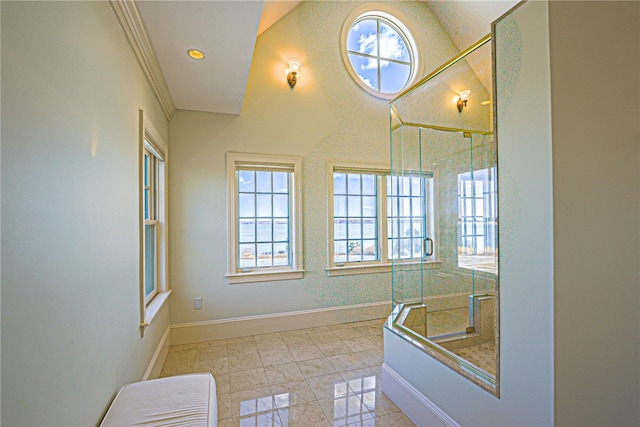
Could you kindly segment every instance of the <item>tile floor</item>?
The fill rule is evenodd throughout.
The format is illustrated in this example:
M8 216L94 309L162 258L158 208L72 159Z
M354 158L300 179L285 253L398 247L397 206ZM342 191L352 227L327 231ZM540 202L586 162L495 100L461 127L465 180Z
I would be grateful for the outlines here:
M211 372L216 380L218 398L219 426L302 426L306 427L323 426L415 426L382 391L381 368L383 361L383 319L222 340L171 346L160 376L168 376L196 372Z

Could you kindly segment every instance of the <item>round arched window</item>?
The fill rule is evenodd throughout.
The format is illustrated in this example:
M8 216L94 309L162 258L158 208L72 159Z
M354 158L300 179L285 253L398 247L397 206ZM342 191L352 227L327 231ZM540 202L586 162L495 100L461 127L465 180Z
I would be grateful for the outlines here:
M414 76L417 61L415 43L405 26L397 19L388 13L380 11L368 11L357 16L351 23L349 18L343 27L342 44L342 52L345 65L356 82L365 90L375 96L389 99L400 92L409 85Z

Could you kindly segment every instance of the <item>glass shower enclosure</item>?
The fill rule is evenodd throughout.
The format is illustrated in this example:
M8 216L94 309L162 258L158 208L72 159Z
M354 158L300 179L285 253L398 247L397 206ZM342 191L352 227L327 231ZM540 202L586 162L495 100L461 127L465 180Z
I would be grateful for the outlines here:
M492 68L490 36L486 36L390 102L390 122L391 190L387 201L389 252L392 258L392 290L393 312L387 325L393 331L494 394L498 394L499 350L498 341L497 152L493 136Z

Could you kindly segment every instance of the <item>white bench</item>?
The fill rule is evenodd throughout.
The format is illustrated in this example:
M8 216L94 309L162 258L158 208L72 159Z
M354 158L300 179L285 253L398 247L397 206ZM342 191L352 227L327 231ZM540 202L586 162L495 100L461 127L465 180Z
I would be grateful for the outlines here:
M132 383L121 388L100 425L104 427L111 426L187 426L204 426L208 427L217 426L217 403L215 382L213 377L210 373L182 375Z

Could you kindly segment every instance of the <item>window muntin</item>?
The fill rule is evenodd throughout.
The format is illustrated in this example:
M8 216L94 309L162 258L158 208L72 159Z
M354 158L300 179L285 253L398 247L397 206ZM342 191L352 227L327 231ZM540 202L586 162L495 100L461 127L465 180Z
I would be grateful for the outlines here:
M302 279L301 221L301 184L302 162L300 157L272 155L257 155L245 153L227 153L228 212L229 248L227 277L231 283L257 282L271 280Z
M495 254L497 214L497 210L495 168L476 170L458 175L458 267L491 272L496 272Z
M419 174L404 176L392 176L389 171L364 168L330 165L331 178L330 182L331 200L330 218L329 268L387 265L393 260L405 262L414 262L420 260L432 261L436 259L435 253L428 256L424 253L426 247L425 238L433 236L433 174Z
M378 97L385 98L390 98L408 86L414 76L417 63L415 43L406 27L395 17L388 13L380 11L368 11L359 15L352 22L346 21L343 30L343 58L348 70L356 82L368 92Z

